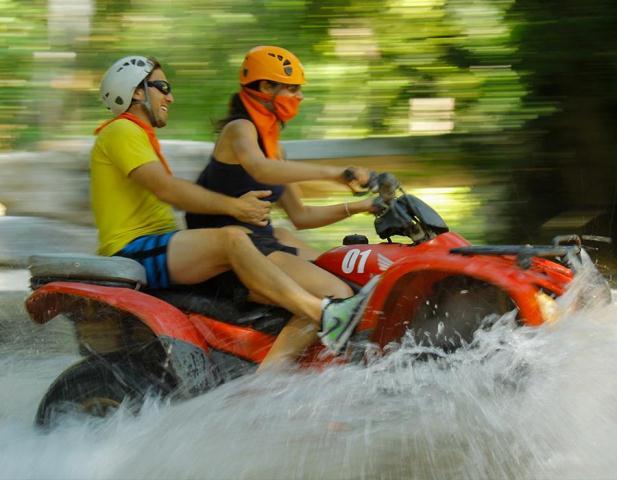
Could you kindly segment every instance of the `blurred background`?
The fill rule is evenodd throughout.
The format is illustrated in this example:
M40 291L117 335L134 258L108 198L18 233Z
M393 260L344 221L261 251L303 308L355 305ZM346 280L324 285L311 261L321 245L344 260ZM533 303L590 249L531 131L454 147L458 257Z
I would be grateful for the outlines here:
M613 244L597 243L592 253L605 275L616 278L617 208L617 0L0 0L0 478L595 478L616 478L616 310L586 304L582 312L533 333L499 321L497 328L480 332L478 348L461 351L448 362L413 362L413 350L405 347L366 368L343 367L320 373L267 377L224 387L176 408L151 407L137 421L121 416L101 427L69 425L57 435L42 435L30 426L38 403L53 377L74 361L77 350L70 322L57 320L44 327L29 322L23 304L29 288L28 255L47 252L95 252L97 242L89 207L89 153L95 127L111 117L97 97L100 78L113 61L131 53L157 57L162 62L175 93L168 126L158 132L175 174L193 180L206 163L215 137L211 122L225 115L228 99L238 88L237 73L245 52L256 45L273 44L292 50L303 62L308 80L299 116L289 123L282 134L291 160L354 164L395 172L408 190L432 205L454 230L476 243L546 243L556 234L579 233L613 237ZM331 227L301 232L306 241L324 249L340 244L344 234L361 233L376 241L370 215L357 215ZM353 199L345 190L315 182L302 186L307 202L318 203Z
M308 81L300 114L283 130L291 159L353 163L394 171L402 177L406 188L434 206L452 227L474 241L486 243L545 242L555 234L571 232L610 236L617 241L616 105L617 101L617 3L610 0L173 0L0 0L0 217L0 246L9 229L8 217L33 216L60 221L59 231L75 226L92 227L88 204L88 153L94 127L110 117L97 98L98 84L108 65L125 54L156 56L163 64L174 89L175 102L170 113L170 124L159 133L176 173L193 179L205 163L214 137L212 122L225 115L228 97L237 90L237 69L246 51L258 44L273 44L292 50L304 63ZM359 215L332 228L306 234L312 243L329 247L351 231L370 234L372 221ZM307 185L304 190L309 202L333 201L329 186ZM608 259L615 253L603 246ZM77 247L90 250L90 242Z

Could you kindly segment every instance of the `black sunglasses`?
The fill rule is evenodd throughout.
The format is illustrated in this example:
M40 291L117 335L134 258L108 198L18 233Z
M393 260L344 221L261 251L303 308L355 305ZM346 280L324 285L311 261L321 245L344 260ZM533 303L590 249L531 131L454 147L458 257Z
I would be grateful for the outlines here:
M169 82L162 80L155 80L153 81L147 81L147 85L150 87L154 87L155 88L164 95L167 95L171 93L172 89L172 88Z

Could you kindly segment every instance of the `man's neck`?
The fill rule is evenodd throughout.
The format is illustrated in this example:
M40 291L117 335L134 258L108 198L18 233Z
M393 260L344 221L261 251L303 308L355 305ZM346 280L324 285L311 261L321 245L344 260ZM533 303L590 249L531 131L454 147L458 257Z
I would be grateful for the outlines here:
M152 123L150 119L145 110L145 109L144 105L134 104L127 111L127 113L131 113L137 117L142 121L147 124L153 127Z

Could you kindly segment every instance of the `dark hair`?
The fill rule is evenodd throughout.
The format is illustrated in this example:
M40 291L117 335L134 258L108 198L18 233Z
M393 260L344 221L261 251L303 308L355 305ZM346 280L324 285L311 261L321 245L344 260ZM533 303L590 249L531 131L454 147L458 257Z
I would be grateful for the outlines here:
M155 70L160 69L162 70L162 66L160 62L154 57L148 57L148 59L153 65L153 67L151 71L146 78L147 79L149 79L151 75Z
M225 126L226 125L231 122L238 119L246 119L252 121L249 114L240 98L239 94L237 92L231 96L228 106L228 111L227 116L221 119L214 121L214 127L215 133L220 133Z

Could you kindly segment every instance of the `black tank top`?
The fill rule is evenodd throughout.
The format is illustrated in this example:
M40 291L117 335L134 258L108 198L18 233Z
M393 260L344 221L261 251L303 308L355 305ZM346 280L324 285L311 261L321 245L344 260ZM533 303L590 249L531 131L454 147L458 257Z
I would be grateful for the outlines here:
M279 199L284 190L284 185L269 185L258 182L239 164L228 164L220 162L212 155L210 161L197 180L198 184L210 190L233 197L239 197L250 191L259 190L271 190L273 194L263 199L274 203ZM259 234L266 235L273 235L273 228L271 224L261 227L241 222L230 216L186 213L186 221L188 229L203 228L214 228L231 225L238 225L246 227Z

